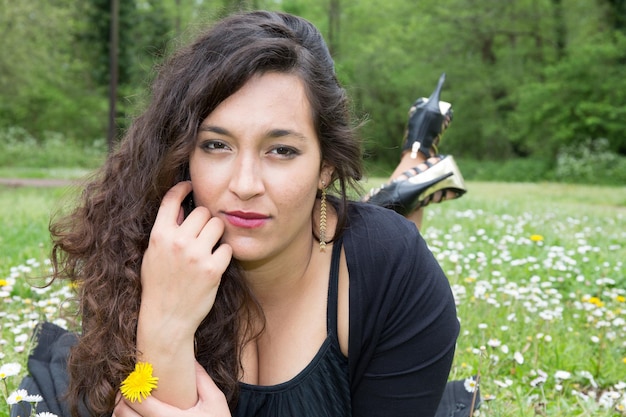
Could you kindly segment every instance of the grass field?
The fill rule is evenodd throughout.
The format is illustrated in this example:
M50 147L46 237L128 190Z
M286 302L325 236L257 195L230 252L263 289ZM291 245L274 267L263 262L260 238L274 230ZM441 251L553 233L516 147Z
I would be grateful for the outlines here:
M596 187L558 184L468 183L469 193L461 199L427 207L423 229L426 240L447 274L454 292L462 328L451 378L460 379L479 374L482 403L480 414L486 416L626 416L626 275L623 261L626 257L626 187ZM2 326L0 364L20 363L22 367L20 374L3 379L8 392L14 390L25 371L30 332L35 323L44 318L66 324L58 311L70 291L60 284L46 290L36 290L28 286L29 279L47 273L46 257L49 247L47 228L50 214L67 202L75 191L64 189L0 188L0 294ZM7 416L8 409L0 407L0 417Z

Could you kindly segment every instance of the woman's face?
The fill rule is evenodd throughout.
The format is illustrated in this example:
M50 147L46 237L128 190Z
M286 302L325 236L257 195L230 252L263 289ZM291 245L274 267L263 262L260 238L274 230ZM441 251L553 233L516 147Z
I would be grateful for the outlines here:
M226 226L222 241L233 247L233 257L243 262L263 261L278 255L294 244L311 242L312 236L312 212L317 192L324 180L328 184L332 170L326 167L321 170L321 151L313 123L311 108L300 79L295 75L280 73L268 73L251 78L241 89L221 103L201 124L193 153L190 157L190 169L195 205L209 208L212 215L221 218Z

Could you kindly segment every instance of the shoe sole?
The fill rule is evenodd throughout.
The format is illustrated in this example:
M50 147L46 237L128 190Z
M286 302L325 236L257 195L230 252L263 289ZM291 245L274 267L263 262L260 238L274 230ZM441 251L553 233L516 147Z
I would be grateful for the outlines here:
M418 174L407 179L407 182L417 185L426 183L440 178L442 180L436 182L421 193L417 200L420 203L424 201L429 197L438 191L449 190L453 191L457 194L456 199L467 192L463 177L453 157L451 156L446 156L428 169Z

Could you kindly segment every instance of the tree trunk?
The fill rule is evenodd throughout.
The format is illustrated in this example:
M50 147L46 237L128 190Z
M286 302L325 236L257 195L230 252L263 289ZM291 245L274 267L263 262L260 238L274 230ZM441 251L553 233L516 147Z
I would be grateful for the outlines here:
M557 56L559 60L563 58L566 54L567 34L567 30L563 14L562 0L552 0L553 11L555 32L555 40L556 50Z
M329 19L328 40L328 44L331 55L334 56L338 53L339 45L340 21L340 0L330 0L329 7Z
M109 61L110 67L109 96L109 110L108 133L108 147L110 153L113 149L117 135L116 112L118 73L118 55L119 33L119 0L111 0L110 40L110 57Z

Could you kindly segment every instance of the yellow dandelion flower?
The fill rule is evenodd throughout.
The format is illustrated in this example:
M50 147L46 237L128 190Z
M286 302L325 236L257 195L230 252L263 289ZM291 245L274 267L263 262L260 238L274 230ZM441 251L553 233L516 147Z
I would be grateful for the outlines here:
M626 302L626 297L621 295L617 295L619 296L616 296L616 301L620 303L622 303Z
M587 302L595 305L598 307L603 307L604 305L604 303L597 297L590 297L587 301Z
M140 403L151 394L152 390L157 388L158 377L152 376L153 368L150 363L140 362L135 365L135 370L129 374L127 378L121 383L121 392L124 397L132 402L138 401Z
M466 279L465 277L465 282L468 283L472 283L476 281L476 278L474 277L467 277Z
M530 239L535 242L539 242L544 240L544 237L541 235L538 234L534 234L530 236Z
M4 279L0 279L0 287L3 287L8 285L8 281Z
M622 360L623 363L626 364L626 358L625 356Z

